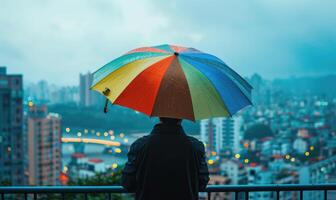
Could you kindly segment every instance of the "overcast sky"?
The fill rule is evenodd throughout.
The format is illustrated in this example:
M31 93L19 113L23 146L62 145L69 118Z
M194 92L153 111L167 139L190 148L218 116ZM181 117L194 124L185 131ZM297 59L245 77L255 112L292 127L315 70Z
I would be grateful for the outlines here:
M36 81L43 79L61 85L71 85L78 84L79 74L89 71L93 71L129 50L135 47L157 45L166 43L194 47L200 50L214 54L219 57L235 70L244 76L248 76L254 73L258 73L267 78L327 74L336 72L336 1L310 0L267 0L261 1L245 0L219 1L207 0L195 1L169 0L139 0L135 1L117 0L30 0L0 0L0 65L7 66L9 73L23 73L25 81Z

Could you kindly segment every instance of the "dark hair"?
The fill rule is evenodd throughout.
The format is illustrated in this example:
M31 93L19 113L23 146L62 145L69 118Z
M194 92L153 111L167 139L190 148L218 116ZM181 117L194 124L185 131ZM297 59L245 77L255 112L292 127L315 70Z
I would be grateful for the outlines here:
M159 118L162 123L169 124L180 124L182 120L182 119L171 118L165 117L159 117Z

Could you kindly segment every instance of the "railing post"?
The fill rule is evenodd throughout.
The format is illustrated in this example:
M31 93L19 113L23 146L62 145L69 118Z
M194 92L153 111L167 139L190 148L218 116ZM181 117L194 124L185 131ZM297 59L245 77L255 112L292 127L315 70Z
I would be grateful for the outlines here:
M327 200L327 196L328 190L324 190L324 200Z
M239 192L236 191L235 194L235 200L238 200L238 196Z
M303 190L300 190L300 200L303 200Z
M5 194L3 193L1 193L1 199L4 200L5 200Z
M245 191L245 200L248 200L249 198L249 192L247 191Z
M110 193L108 193L108 200L112 200L112 194Z
M28 197L27 193L24 193L24 199L27 200L28 200Z
M211 200L211 192L209 192L207 193L208 197L208 200Z
M276 192L276 199L279 200L280 198L280 191L278 189Z

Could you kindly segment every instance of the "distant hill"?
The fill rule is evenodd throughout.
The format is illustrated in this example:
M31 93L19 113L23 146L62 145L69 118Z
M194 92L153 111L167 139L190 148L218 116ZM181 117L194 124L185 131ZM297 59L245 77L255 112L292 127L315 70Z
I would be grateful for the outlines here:
M272 86L276 89L280 89L284 91L285 92L306 95L321 95L332 96L332 97L336 96L336 74L334 75L319 76L313 77L295 77L283 79L276 79L272 81Z

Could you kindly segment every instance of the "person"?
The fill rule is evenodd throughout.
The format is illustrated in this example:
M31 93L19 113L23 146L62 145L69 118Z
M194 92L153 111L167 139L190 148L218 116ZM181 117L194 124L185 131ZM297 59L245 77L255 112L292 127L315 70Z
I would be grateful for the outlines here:
M209 180L209 176L208 167L205 158L205 149L203 143L193 137L186 135L181 125L181 119L168 118L160 117L160 123L155 125L152 131L149 135L140 138L132 144L128 153L128 160L122 172L122 186L129 192L135 192L135 200L191 200L198 199L198 192L204 190Z

